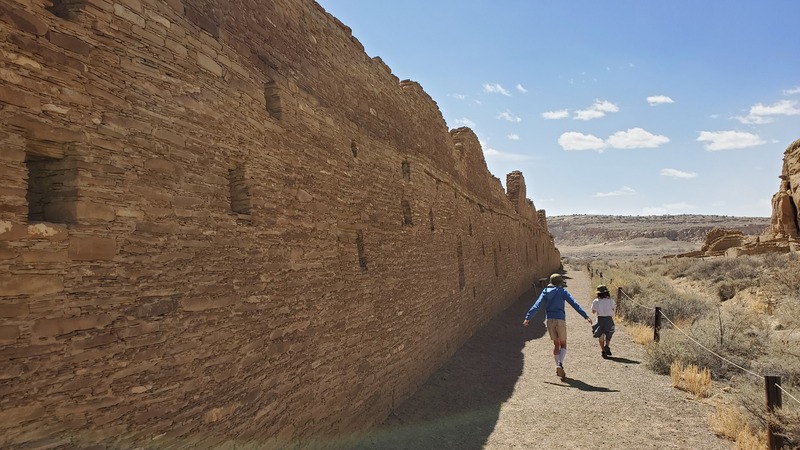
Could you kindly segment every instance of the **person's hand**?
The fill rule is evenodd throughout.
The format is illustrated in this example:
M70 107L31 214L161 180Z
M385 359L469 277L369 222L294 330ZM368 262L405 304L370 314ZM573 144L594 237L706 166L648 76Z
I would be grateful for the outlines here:
M588 318L586 319L590 325L593 323L591 318Z
M528 327L529 323L529 320L524 320L523 325L523 326Z

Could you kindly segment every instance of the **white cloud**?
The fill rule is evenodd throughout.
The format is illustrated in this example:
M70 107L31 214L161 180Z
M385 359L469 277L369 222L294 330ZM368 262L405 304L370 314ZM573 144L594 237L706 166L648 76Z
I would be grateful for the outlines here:
M544 119L553 120L566 118L569 116L569 112L566 108L562 110L545 112L541 114Z
M791 95L800 94L800 86L798 86L796 87L784 90L783 93L785 95Z
M507 111L500 113L497 117L498 119L502 119L511 122L521 122L522 120L521 118L515 115L509 111Z
M505 96L511 96L510 92L503 87L499 84L495 83L496 84L484 83L483 88L484 92L489 93L497 93L501 94Z
M558 142L564 150L596 150L601 151L606 148L606 144L604 140L592 135L588 135L577 132L565 132L559 137Z
M465 126L470 128L474 128L476 124L468 118L464 117L465 118L460 118L455 120L455 125Z
M636 193L635 190L627 186L623 186L623 187L615 191L607 192L598 192L592 196L598 198L603 197L610 197L621 196L632 195Z
M603 113L605 112L589 109L585 110L576 110L574 118L576 120L590 120L603 117L607 114Z
M454 93L456 94L449 94L450 97L460 100L462 100L466 99L466 95L462 94Z
M706 142L704 146L706 150L711 151L727 150L732 149L747 148L767 143L757 135L751 133L735 131L723 131L717 132L701 131L697 141Z
M618 112L619 110L618 106L606 100L596 100L594 104L585 109L575 111L574 119L579 120L588 120L603 117L610 112Z
M619 110L618 106L612 103L605 100L601 101L597 100L592 106L591 108L597 110L607 112L618 112Z
M528 92L528 90L520 84L518 84L517 83L516 88L519 92L526 93Z
M677 214L682 213L693 210L697 207L696 206L685 202L680 202L678 203L667 204L657 207L646 207L642 209L643 215L654 215Z
M670 141L668 137L660 135L655 135L641 128L636 127L623 132L619 131L610 136L607 140L608 145L614 148L626 149L639 148L655 148Z
M669 177L678 178L685 178L685 179L697 177L698 174L694 172L686 172L675 169L669 168L665 168L660 170L660 175Z
M507 136L510 140L514 141L518 141L520 140L520 136L516 134L510 134Z
M652 106L662 104L669 104L674 103L673 98L672 100L669 96L661 95L658 95L654 96L650 96L646 98L646 101Z
M793 100L782 100L772 105L766 105L759 103L755 105L751 106L748 116L738 116L734 118L745 124L763 124L772 122L772 116L782 115L789 116L800 115L800 108L797 107L798 102Z

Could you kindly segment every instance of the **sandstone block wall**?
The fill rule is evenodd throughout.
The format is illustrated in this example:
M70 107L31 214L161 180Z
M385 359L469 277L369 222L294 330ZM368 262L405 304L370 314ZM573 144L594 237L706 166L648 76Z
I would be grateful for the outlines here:
M279 443L361 429L379 422L453 353L478 327L559 265L559 255L539 213L526 197L522 174L508 175L509 195L488 171L476 136L469 129L448 130L434 101L414 82L398 80L379 58L369 58L349 29L310 0L247 1L169 0L6 0L0 3L0 377L0 446L108 443L183 447L225 441Z

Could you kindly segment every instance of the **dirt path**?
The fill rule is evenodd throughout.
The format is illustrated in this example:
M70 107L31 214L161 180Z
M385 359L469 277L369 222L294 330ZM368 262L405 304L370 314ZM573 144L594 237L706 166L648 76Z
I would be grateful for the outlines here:
M671 387L669 377L654 374L643 366L643 347L632 341L620 326L612 342L613 358L604 361L588 324L571 308L567 307L569 349L565 362L567 378L563 380L556 376L550 340L543 325L543 310L526 329L521 326L524 314L536 298L531 291L479 331L437 372L376 431L341 444L342 448L375 449L530 449L563 448L577 449L618 448L651 449L731 449L732 444L715 436L707 426L712 408ZM587 312L594 297L586 272L567 271L568 289Z

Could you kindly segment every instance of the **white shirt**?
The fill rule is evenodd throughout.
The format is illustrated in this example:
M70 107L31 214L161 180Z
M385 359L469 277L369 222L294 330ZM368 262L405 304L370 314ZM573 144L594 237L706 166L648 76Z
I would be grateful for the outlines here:
M591 307L592 311L596 312L598 316L614 316L615 304L614 300L610 298L597 298L593 300Z

